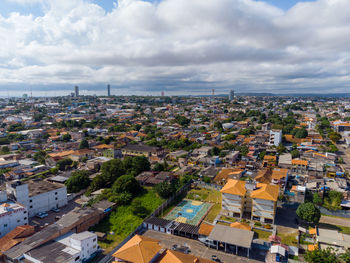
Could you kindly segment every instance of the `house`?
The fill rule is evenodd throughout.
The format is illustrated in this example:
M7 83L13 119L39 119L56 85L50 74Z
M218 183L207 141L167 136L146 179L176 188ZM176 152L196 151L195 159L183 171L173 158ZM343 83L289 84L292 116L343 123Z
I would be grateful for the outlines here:
M214 181L215 183L220 184L225 184L228 179L237 179L241 178L244 172L244 170L243 169L235 168L222 168L219 173L215 176Z
M113 254L115 261L113 262L143 263L187 263L191 262L202 263L214 263L213 261L206 259L201 258L190 254L185 254L178 251L171 250L163 248L159 243L159 241L148 237L139 235L135 235Z
M4 252L20 243L26 239L28 237L34 234L35 232L35 228L34 226L26 225L20 225L22 226L18 226L0 239L0 252Z
M162 148L157 147L153 147L144 145L128 144L121 149L123 156L145 156L149 158L152 157L158 157L162 155L163 155L164 151Z
M279 156L278 167L283 168L290 169L292 166L292 155L289 153L284 153L286 154L282 154Z
M288 169L280 168L274 168L272 171L271 180L272 178L272 183L279 184L284 184L288 179L289 171Z
M242 181L231 179L230 178L221 190L222 196L222 210L229 215L241 218L244 217L248 217L252 220L256 220L273 223L275 219L276 209L279 191L279 186L275 185L259 183L249 183L245 181Z

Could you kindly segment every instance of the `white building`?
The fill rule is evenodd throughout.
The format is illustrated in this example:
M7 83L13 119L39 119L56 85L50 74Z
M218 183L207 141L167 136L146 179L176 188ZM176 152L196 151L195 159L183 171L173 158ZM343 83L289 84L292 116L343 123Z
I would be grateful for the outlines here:
M76 234L70 232L60 237L55 239L54 241L48 242L43 245L33 249L23 255L25 259L30 262L40 263L53 262L58 262L75 263L86 262L100 249L97 243L97 235L90 232L86 231L81 233Z
M38 212L46 212L54 208L58 208L67 205L67 191L65 186L61 184L52 183L47 181L30 181L24 185L19 181L13 181L8 183L7 184L7 194L15 199L20 203L26 206L28 210L28 216L31 217L35 216Z
M0 237L2 237L14 229L18 226L24 225L28 224L28 214L27 209L24 205L10 201L5 201L7 202L1 202L0 205Z
M270 134L269 143L271 145L275 145L276 147L278 146L280 146L278 145L282 143L282 131L280 130L270 130Z

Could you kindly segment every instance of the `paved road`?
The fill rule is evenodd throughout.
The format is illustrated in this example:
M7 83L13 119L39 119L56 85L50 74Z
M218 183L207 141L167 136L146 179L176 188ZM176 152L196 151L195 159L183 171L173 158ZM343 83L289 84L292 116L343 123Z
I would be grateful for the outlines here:
M226 253L209 248L199 241L185 238L155 231L151 230L147 230L144 234L144 236L159 240L161 245L169 249L171 249L174 244L182 245L186 244L190 249L192 254L199 257L210 259L212 255L217 255L220 260L227 263L244 263L251 262L256 263L264 261L265 253L264 251L254 250L255 251L250 253L253 258L246 258L246 251L241 251L245 256L240 257L236 255Z
M350 227L350 219L344 218L331 217L322 215L320 221L322 223L332 224L335 225L339 225L343 226Z

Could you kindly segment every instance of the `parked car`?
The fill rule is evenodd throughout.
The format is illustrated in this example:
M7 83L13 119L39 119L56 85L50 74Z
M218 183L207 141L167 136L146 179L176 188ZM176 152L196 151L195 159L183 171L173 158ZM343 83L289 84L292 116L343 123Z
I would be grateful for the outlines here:
M41 213L37 213L36 216L37 217L42 219L43 218L47 217L48 215L48 213L44 212L39 212Z
M56 208L53 208L50 210L57 213L60 212L60 209Z
M221 261L216 255L212 255L211 258L213 261L217 262L221 262Z

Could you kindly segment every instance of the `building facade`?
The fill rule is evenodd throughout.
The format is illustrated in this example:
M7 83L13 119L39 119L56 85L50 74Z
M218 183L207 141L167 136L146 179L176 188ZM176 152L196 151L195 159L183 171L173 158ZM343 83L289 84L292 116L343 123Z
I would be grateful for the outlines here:
M270 134L269 143L271 145L273 145L277 147L278 146L282 143L282 131L280 130L270 130Z
M249 218L253 220L270 223L274 223L276 211L279 190L279 186L270 184L257 183L248 183L244 181L229 179L222 189L221 191L222 195L222 211L230 216L242 218Z
M7 194L14 197L18 202L26 206L28 210L28 217L32 217L41 212L46 212L54 208L59 208L67 204L67 191L65 186L61 184L52 183L47 181L36 181L38 182L30 181L24 185L19 181L13 181L8 183L7 184Z
M17 226L26 225L28 224L28 213L27 209L24 205L10 201L8 201L0 204L0 237L1 237L5 235L17 227Z

